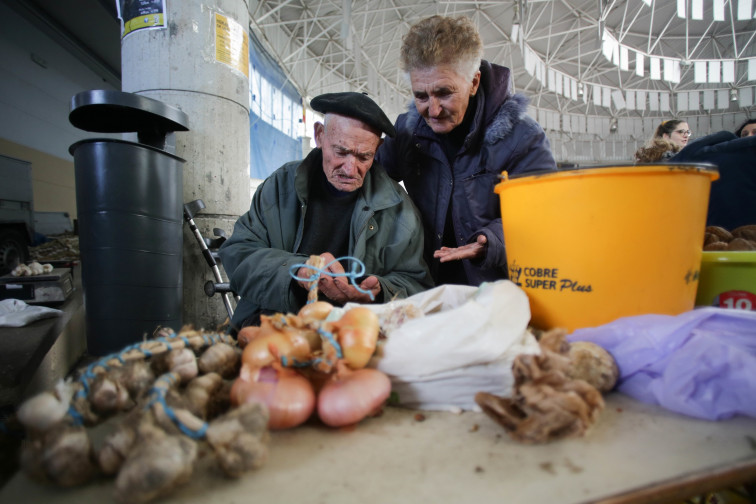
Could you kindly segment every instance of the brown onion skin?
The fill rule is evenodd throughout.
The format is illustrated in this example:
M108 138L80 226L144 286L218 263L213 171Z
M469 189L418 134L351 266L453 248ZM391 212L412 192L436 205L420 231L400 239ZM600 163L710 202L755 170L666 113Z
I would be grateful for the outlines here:
M274 331L257 337L249 342L245 347L242 354L242 362L245 364L254 368L260 368L268 366L284 357L302 362L309 360L311 353L309 342L302 336L300 332L290 331Z
M380 328L377 315L371 310L365 307L355 307L348 311L338 320L331 323L331 327L340 343L345 360L351 369L360 369L366 366L375 351Z
M308 380L294 371L278 366L271 366L262 370L252 371L244 368L240 376L235 381L230 391L232 405L236 406L251 402L260 402L266 405L269 411L268 428L272 430L286 429L298 426L306 421L312 414L315 408L315 394L312 386Z
M298 311L298 316L305 319L320 320L325 320L333 308L333 305L324 301L316 301L305 305Z
M370 368L365 368L352 371L346 367L345 361L338 361L337 366L338 370L333 379L324 385L318 396L317 409L320 420L327 425L333 427L339 427L356 424L366 417L373 415L381 410L391 391L390 379L383 372Z

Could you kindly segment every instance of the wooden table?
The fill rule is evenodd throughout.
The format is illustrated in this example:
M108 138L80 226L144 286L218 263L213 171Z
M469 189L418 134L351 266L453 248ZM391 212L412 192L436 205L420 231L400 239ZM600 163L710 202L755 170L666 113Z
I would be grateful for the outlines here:
M741 417L715 423L678 415L615 393L607 396L607 406L599 422L587 437L534 446L520 445L508 437L501 427L481 413L422 412L424 420L418 419L416 410L387 408L381 417L365 420L355 428L335 430L314 423L272 435L270 458L264 467L235 481L221 477L208 457L197 470L195 479L159 503L188 503L239 504L247 502L306 503L426 503L449 502L472 503L599 503L610 504L680 502L682 498L756 479L756 419ZM37 485L18 473L0 492L0 502L91 503L112 502L113 480L102 480L77 489L61 489Z

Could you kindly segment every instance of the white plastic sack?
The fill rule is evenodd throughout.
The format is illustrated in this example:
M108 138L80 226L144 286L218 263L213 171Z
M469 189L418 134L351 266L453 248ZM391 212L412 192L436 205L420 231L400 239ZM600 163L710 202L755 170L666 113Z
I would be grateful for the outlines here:
M444 285L404 299L379 305L363 305L374 311L381 320L391 311L404 304L410 303L422 311L424 316L409 320L388 334L370 365L386 373L392 381L392 392L400 405L428 409L477 409L474 399L475 393L483 391L502 396L511 396L513 381L511 369L513 358L522 353L538 354L540 350L535 338L527 329L530 318L528 298L523 290L507 279L475 287L455 285ZM345 311L354 306L347 304Z

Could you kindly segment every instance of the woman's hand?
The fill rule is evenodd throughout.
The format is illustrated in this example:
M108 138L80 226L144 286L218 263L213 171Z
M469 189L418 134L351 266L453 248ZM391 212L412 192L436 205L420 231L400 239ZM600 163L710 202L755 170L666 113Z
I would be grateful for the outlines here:
M487 245L487 239L485 235L482 234L477 236L476 242L470 243L456 248L444 247L434 252L434 258L439 259L441 263L457 260L470 259L481 259L485 257Z

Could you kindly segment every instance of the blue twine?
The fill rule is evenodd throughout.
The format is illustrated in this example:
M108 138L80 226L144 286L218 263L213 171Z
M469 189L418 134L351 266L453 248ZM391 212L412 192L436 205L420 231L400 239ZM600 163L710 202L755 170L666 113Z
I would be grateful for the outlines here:
M83 424L84 420L82 416L75 407L74 407L72 403L69 407L68 411L69 417L70 415L73 420L74 426L79 426Z
M322 269L308 264L295 264L290 267L290 276L295 280L303 282L313 282L310 288L311 291L316 287L316 283L320 276L323 274L333 277L348 277L352 286L361 293L369 295L372 302L375 298L371 291L360 288L355 280L365 274L365 264L356 257L348 256L344 256L337 258L325 265ZM342 260L351 262L352 266L351 271L342 273L336 273L328 271L327 268L331 265ZM296 271L303 267L316 271L311 276L304 278L297 276Z
M166 402L165 397L167 392L167 388L157 387L153 386L150 392L151 396L151 400L146 404L145 409L150 407L157 403L161 405L169 418L179 429L184 434L194 439L201 439L205 437L208 427L208 423L203 421L202 426L195 430L188 427L175 415L175 411ZM178 378L174 373L167 373L156 380L156 384L159 381L169 381L168 385L171 386L175 384Z
M111 368L106 363L112 359L116 359L123 364L126 362L124 355L135 349L142 352L146 358L152 357L153 353L149 350L140 348L141 343L134 343L122 349L118 352L105 356L90 364L78 379L82 388L75 393L74 399L86 398L89 392L90 388L89 380L96 378L96 374L92 371L97 367L102 367L106 371ZM164 337L149 340L159 343L163 343L170 347L171 341L177 338L182 339L186 346L190 347L189 339L185 336L178 336L173 330ZM83 417L73 404L71 404L68 413L71 417L75 426L83 425L84 421ZM218 334L214 333L209 336L211 342L222 341L222 336ZM204 340L209 346L207 335L203 335Z
M290 363L288 357L283 355L280 359L281 364L285 367L303 367L314 366L321 362L325 362L329 365L333 365L334 363L320 357L307 361L299 361L293 358ZM324 339L328 341L334 348L336 352L337 360L343 357L342 349L340 345L336 340L332 332L324 330L321 325L316 332L321 336L321 340ZM282 317L282 325L288 325L286 319Z
M288 359L285 355L281 357L281 362L284 367L306 367L310 366L315 362L314 360L306 361L299 361L293 358L291 363L289 363Z
M340 345L336 340L334 336L331 332L325 330L321 327L317 328L317 333L322 337L320 338L324 338L335 348L337 357L339 359L343 357L342 349Z

